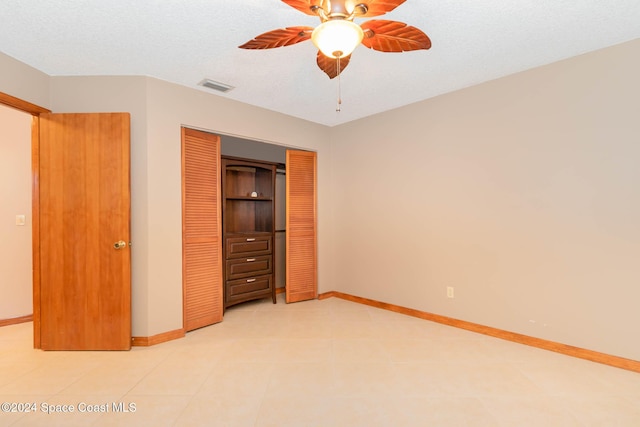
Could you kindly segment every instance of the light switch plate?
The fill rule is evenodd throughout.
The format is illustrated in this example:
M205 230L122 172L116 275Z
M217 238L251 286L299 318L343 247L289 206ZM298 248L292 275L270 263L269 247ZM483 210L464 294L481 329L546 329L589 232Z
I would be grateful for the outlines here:
M16 215L16 225L19 226L24 226L26 221L26 216L24 215Z

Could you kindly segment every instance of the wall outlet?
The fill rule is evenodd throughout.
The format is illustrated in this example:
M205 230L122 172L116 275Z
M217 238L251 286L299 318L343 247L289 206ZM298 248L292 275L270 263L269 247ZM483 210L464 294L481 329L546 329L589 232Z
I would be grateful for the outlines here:
M454 298L454 288L452 287L447 287L447 297L450 298Z

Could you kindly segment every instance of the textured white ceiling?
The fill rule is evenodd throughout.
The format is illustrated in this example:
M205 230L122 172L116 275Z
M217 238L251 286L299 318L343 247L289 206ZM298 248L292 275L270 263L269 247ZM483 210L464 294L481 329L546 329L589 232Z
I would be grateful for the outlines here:
M390 13L378 18L400 21L420 28L430 36L433 46L430 50L399 53L382 53L359 46L341 77L343 105L340 112L336 112L337 79L330 80L315 64L316 50L310 41L282 48L267 50L243 50L236 47L265 31L297 25L317 26L318 19L304 14L277 0L1 0L0 5L0 51L53 76L80 75L147 75L330 126L336 125L524 70L640 37L640 0L409 0ZM235 90L222 94L196 86L204 77L235 86Z

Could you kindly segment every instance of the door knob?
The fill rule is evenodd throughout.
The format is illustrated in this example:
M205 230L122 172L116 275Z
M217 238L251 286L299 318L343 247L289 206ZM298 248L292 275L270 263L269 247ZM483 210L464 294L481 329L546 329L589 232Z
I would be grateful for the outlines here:
M115 243L114 244L114 249L118 250L121 249L125 248L127 246L126 242L125 242L121 240Z

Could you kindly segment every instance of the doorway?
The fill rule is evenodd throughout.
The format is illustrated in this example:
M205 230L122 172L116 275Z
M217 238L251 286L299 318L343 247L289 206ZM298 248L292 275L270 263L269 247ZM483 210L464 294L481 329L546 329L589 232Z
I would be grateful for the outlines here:
M221 155L242 158L253 160L273 162L279 165L276 173L275 206L275 230L274 253L275 282L276 292L279 293L284 292L285 280L285 246L286 228L285 230L286 214L286 172L285 168L286 156L286 148L283 146L225 135L220 135L221 141Z
M283 146L262 142L222 136L221 153L244 158L269 161L281 165L280 173L276 177L276 244L281 247L276 249L276 258L280 258L282 262L276 261L276 288L286 292L287 303L317 298L317 157L315 152L287 148ZM227 138L227 147L223 138Z
M0 274L3 279L0 283L0 294L4 296L0 301L0 326L31 321L33 317L32 254L32 240L31 153L31 114L0 104L0 200L0 235L3 241L11 244L0 245Z
M3 159L10 160L11 156L7 155L10 146L8 141L19 140L18 147L29 153L27 167L29 185L24 189L18 186L14 175L19 174L10 166L2 165L2 169L11 171L11 178L7 179L0 173L2 181L11 183L11 187L19 188L18 192L29 201L23 209L24 213L16 213L0 216L15 219L14 226L28 228L31 234L28 238L21 238L21 242L28 242L29 250L19 256L21 263L28 263L27 272L20 281L32 284L25 288L28 296L27 310L30 314L3 320L2 318L7 315L0 312L0 326L9 324L33 321L34 348L44 348L41 333L42 296L41 275L42 262L41 255L43 236L41 225L42 219L57 220L64 217L67 207L82 215L90 200L99 200L93 187L87 189L83 181L72 178L64 188L75 195L75 199L68 197L59 191L59 186L52 190L53 176L50 172L55 169L63 172L54 176L64 178L69 171L76 172L80 170L105 171L110 184L104 186L105 179L92 180L91 182L99 186L101 195L120 193L127 197L127 201L100 203L105 209L100 208L100 213L108 213L109 223L122 211L124 220L116 223L126 223L127 230L129 226L128 178L129 174L129 114L50 114L49 110L7 94L0 92L0 113L4 117L17 111L18 117L22 117L27 125L23 128L25 138L5 137L0 143L0 150ZM129 289L127 301L113 305L116 309L123 308L125 313L129 313L123 321L127 323L126 330L127 334L126 343L121 349L130 349L131 341L130 312L130 278L129 269L123 267L122 271L127 280L121 280ZM67 155L59 156L58 143L67 149L67 145L82 144L82 151L71 148L67 151L75 153L80 151L87 152L91 146L92 153L98 153L80 161L68 163ZM72 268L52 269L56 277L60 277L66 272L86 271L84 258L64 255L66 260L73 260L74 264ZM62 243L66 254L68 246L74 248L77 242L74 236L69 239L62 239L51 233L44 237L45 242ZM73 300L82 305L82 296L94 293L92 288L80 286L83 292L77 293L73 291L69 294L75 298L69 299L63 296L62 301ZM4 246L15 253L17 244L10 231L3 230L0 219L0 230L12 244ZM66 310L48 306L56 316L60 313L70 313L74 315L79 312L86 312L86 310ZM122 157L123 162L114 162L126 166L126 170L114 170L114 163L109 155ZM110 295L113 289L106 285L97 298L100 304L104 305L102 295ZM63 207L63 211L48 210L42 215L42 200L50 206ZM50 173L45 181L50 188L45 189L45 198L42 198L43 188L41 180L43 170ZM60 252L56 250L48 250L43 251L56 261L52 264L58 264ZM81 322L90 325L97 325L105 323L92 317L90 321ZM58 281L63 284L63 294L68 293L68 279ZM42 161L43 135L45 139L45 144L47 160ZM52 327L50 331L61 331L76 330L77 328L64 328ZM117 274L111 274L112 269L103 273L105 277L121 277ZM114 175L118 177L117 183L123 182L122 188L112 184ZM104 133L102 129L109 129L123 136ZM99 226L92 229L100 232L105 221L101 220ZM10 298L2 299L11 303L13 309L18 305ZM58 223L77 224L83 221L62 221ZM57 163L50 161L55 156L61 157L61 161ZM17 207L4 202L3 206L8 206L13 212ZM93 236L85 233L85 240L94 241ZM127 245L122 240L117 243L119 249ZM67 202L73 199L79 202L71 206ZM89 283L81 278L75 281L81 284ZM102 349L101 345L95 346L91 344L90 349ZM124 125L119 127L114 125L116 119ZM17 271L16 266L12 264L9 271ZM119 271L119 263L110 263ZM15 295L14 289L9 289L8 295ZM55 345L47 349L64 349ZM104 281L100 278L96 286L101 285ZM0 251L1 258L10 258L6 256ZM111 313L111 308L107 308L104 312ZM107 349L117 349L109 344ZM59 185L60 179L56 178L55 183ZM87 255L89 251L78 250ZM59 292L50 292L58 297ZM72 129L75 133L65 132ZM113 147L116 142L121 146ZM11 285L14 280L7 280ZM0 127L6 130L9 126ZM109 140L109 145L103 142ZM47 275L47 280L53 276ZM60 199L65 203L59 204ZM46 227L49 231L54 228ZM126 240L129 240L127 232ZM76 279L77 274L72 278Z

